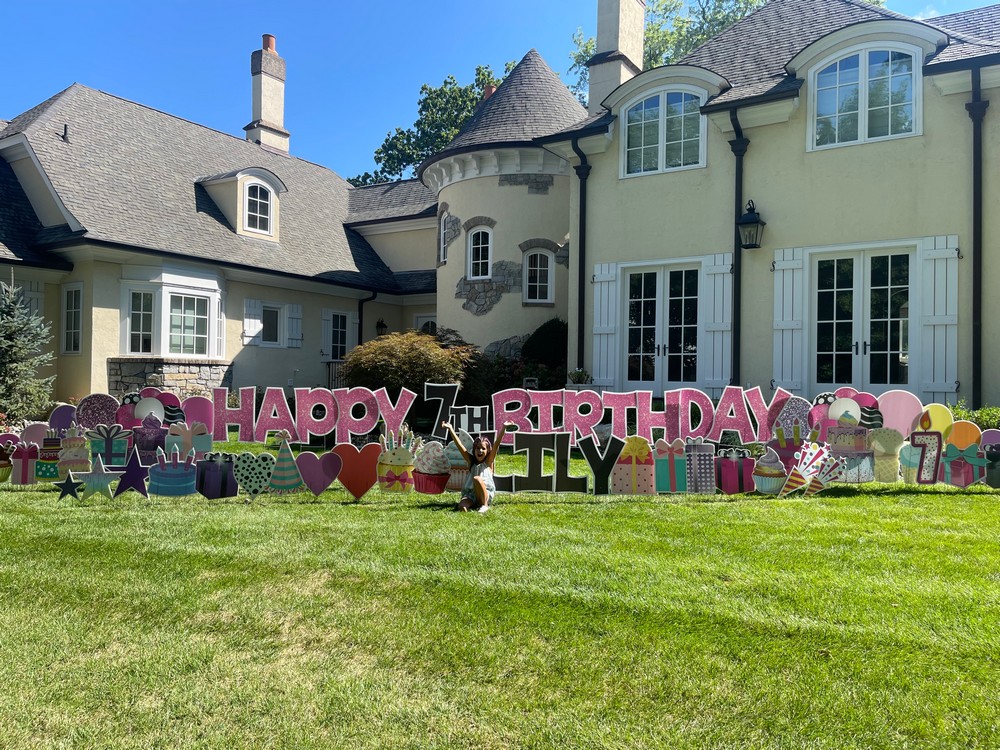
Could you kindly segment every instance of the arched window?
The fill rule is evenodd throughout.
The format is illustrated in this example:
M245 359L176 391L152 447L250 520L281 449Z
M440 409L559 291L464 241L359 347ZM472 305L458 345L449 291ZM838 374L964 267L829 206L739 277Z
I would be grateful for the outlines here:
M487 227L477 227L468 232L468 280L487 279L491 278L492 256L492 230Z
M553 257L551 252L546 250L534 250L526 253L524 257L523 268L523 299L526 304L539 303L552 303L554 298Z
M272 195L270 190L260 182L249 182L246 187L245 208L245 230L271 235L272 231Z
M815 67L810 78L813 90L810 102L813 126L809 145L816 149L919 134L920 65L916 50L909 47L869 46L853 49L833 60L827 59Z
M694 89L679 88L660 91L625 106L623 113L625 128L623 140L623 175L628 176L704 166L705 119L699 111L705 96Z

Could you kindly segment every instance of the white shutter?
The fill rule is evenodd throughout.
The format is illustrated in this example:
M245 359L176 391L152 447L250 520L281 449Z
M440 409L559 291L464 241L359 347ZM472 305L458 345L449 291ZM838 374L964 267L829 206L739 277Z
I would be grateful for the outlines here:
M302 306L299 304L290 304L286 306L287 312L287 348L301 348L303 343L302 324Z
M781 387L793 393L801 394L804 389L803 365L804 361L803 342L804 308L806 291L803 286L803 250L798 248L776 250L774 260L773 362L772 375L774 389Z
M919 252L921 278L919 330L920 342L919 362L910 362L911 367L915 366L923 403L954 403L956 399L958 358L958 236L925 237L920 243Z
M618 283L617 264L595 264L592 278L594 291L593 328L593 351L592 373L593 384L609 387L615 387L621 354L618 343ZM583 321L578 322L583 326Z
M359 316L357 312L352 312L348 314L347 340L346 351L350 352L354 347L358 345L359 339Z
M333 311L329 308L323 308L322 313L322 336L320 349L321 359L325 361L332 359L332 317Z
M245 298L244 303L244 319L242 336L244 345L249 346L255 346L261 344L263 302L260 300Z
M732 374L732 339L733 257L731 253L710 255L703 263L699 288L699 314L702 320L703 335L698 346L699 378L710 396L716 398L721 397L722 389L731 384Z
M40 317L44 317L44 286L42 282L38 281L27 281L16 285L20 288L27 307L30 313Z

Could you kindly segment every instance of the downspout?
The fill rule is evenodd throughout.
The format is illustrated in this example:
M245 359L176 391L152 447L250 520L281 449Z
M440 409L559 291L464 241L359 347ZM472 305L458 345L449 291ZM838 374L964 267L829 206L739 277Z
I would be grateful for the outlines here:
M364 318L364 304L375 299L378 295L378 291L372 291L369 297L359 299L358 304L358 344L363 343L363 335L362 337Z
M587 195L587 180L591 171L591 167L584 152L579 148L578 137L573 137L572 142L572 147L580 162L574 169L579 179L579 211L578 234L578 294L577 317L577 368L584 369L585 353L585 333L584 329L585 313L586 257Z
M982 100L981 79L981 66L976 66L971 69L972 83L972 100L965 105L973 124L972 174L973 178L972 215L972 288L972 408L982 407L982 355L983 333L982 324L983 270L983 121L990 102Z
M733 126L735 138L728 142L735 157L734 184L734 212L732 224L734 235L732 273L733 277L733 307L731 329L731 384L739 385L741 381L742 275L742 251L740 233L736 223L742 214L744 199L743 189L744 175L744 157L751 141L745 137L738 117L737 110L734 106L730 111L730 119Z

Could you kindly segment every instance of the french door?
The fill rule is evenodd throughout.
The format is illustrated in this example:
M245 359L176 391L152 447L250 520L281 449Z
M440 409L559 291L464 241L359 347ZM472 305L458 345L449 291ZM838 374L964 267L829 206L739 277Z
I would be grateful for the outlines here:
M654 267L646 269L628 270L624 275L626 336L624 386L629 390L650 390L657 392L698 381L699 335L699 271L695 268Z
M841 386L849 386L877 395L888 390L911 386L911 374L909 364L911 320L912 253L907 252L858 251L813 257L812 334L814 355L812 365L814 392L834 390Z

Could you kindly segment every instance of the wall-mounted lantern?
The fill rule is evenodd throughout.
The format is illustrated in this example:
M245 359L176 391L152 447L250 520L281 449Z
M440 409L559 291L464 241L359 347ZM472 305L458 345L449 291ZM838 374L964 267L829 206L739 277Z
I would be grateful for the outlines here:
M745 212L737 221L736 224L740 234L742 249L748 249L760 248L764 228L766 224L757 211L753 201L749 200L746 205Z

